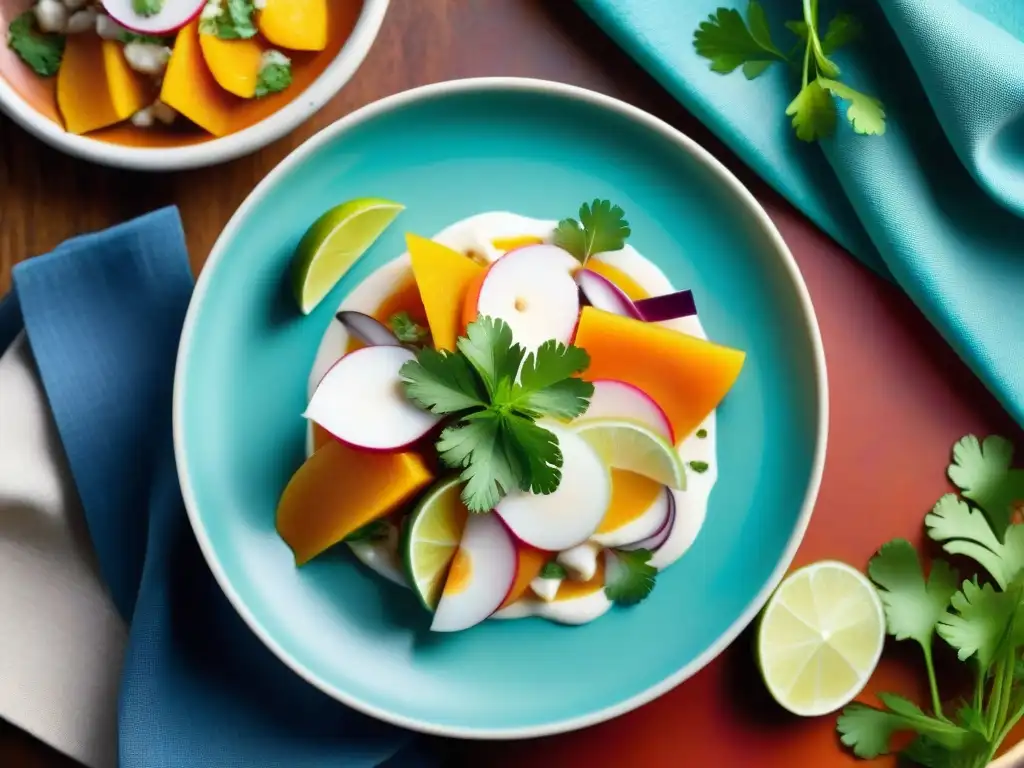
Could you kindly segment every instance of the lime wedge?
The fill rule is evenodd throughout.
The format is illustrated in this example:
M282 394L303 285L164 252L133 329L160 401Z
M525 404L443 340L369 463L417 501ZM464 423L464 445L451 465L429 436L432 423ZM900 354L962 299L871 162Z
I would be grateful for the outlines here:
M758 662L767 687L777 702L789 711L802 716L826 715L843 707L861 692L878 663L884 645L885 625L882 603L874 587L864 575L846 564L834 561L823 561L802 568L789 575L770 599L762 615L757 638Z
M461 500L461 483L457 477L438 483L428 491L407 520L401 544L402 556L409 582L425 607L432 612L440 600L449 567L458 549L469 513Z
M623 419L590 419L574 429L598 454L604 463L611 468L631 471L675 489L685 489L686 484L684 464L675 448L660 435L639 422Z
M327 211L309 228L298 245L292 267L293 292L304 315L311 312L366 250L374 243L404 208L401 204L378 198L358 198L343 203Z

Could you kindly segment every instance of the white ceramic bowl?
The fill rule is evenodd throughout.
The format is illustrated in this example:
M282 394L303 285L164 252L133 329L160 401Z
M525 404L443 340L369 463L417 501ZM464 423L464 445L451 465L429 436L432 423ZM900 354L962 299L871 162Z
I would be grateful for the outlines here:
M202 143L170 147L129 147L66 132L62 127L37 111L0 74L0 109L25 129L48 144L67 154L103 165L145 171L172 171L215 165L255 152L291 132L316 113L343 88L361 65L377 36L391 0L363 0L363 6L353 31L334 60L300 95L264 119L245 129Z

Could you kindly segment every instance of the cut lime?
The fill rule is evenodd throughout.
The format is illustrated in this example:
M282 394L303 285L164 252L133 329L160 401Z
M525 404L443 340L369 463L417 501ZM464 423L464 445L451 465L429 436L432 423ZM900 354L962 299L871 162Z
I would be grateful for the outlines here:
M661 436L641 423L625 419L602 418L582 422L575 430L598 454L604 463L611 468L632 471L675 489L685 489L686 485L684 464L675 448Z
M406 524L401 546L402 556L409 582L426 608L431 611L435 609L440 599L449 567L458 549L467 518L468 512L461 500L461 483L457 477L439 483L430 489L411 514Z
M789 711L802 716L817 716L834 712L849 703L864 687L878 663L884 643L885 623L881 600L871 582L856 569L837 561L822 561L797 570L786 578L770 599L762 615L757 638L758 662L767 687L777 702Z
M292 269L293 287L296 299L303 314L311 312L358 259L387 228L404 208L401 204L378 198L359 198L345 202L326 212L309 228L297 247Z

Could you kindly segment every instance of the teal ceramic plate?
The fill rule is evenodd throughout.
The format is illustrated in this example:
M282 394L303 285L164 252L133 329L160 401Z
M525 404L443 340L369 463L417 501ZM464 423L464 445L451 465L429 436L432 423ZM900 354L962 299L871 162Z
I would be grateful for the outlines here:
M252 193L224 230L201 276L183 331L175 388L175 439L182 492L202 550L225 593L254 632L297 673L335 698L374 716L417 730L464 737L517 738L575 729L624 713L672 688L701 669L749 624L783 575L806 528L820 480L827 432L826 376L817 325L805 286L780 236L752 196L715 159L669 126L628 105L587 91L541 81L490 79L446 83L399 94L360 110L316 135L280 164ZM584 627L564 627L536 619L485 623L462 634L433 636L413 595L368 571L346 552L329 553L298 571L274 528L275 501L304 456L306 380L320 340L341 297L373 270L403 251L405 230L429 235L455 221L484 210L509 210L537 218L559 218L593 197L612 199L627 211L637 249L659 264L676 286L692 288L710 338L748 352L739 381L718 411L720 481L712 493L707 521L690 553L661 574L651 598L631 609L617 609ZM402 202L408 209L310 317L300 317L288 292L286 275L296 242L318 214L345 199L374 195Z

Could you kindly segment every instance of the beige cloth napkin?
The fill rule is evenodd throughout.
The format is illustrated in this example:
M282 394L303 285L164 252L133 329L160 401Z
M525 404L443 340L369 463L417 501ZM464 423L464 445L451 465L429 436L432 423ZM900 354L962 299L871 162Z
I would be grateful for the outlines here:
M23 334L0 358L0 716L90 768L115 768L117 764L117 697L120 666L128 633L100 579L81 508L28 345Z

